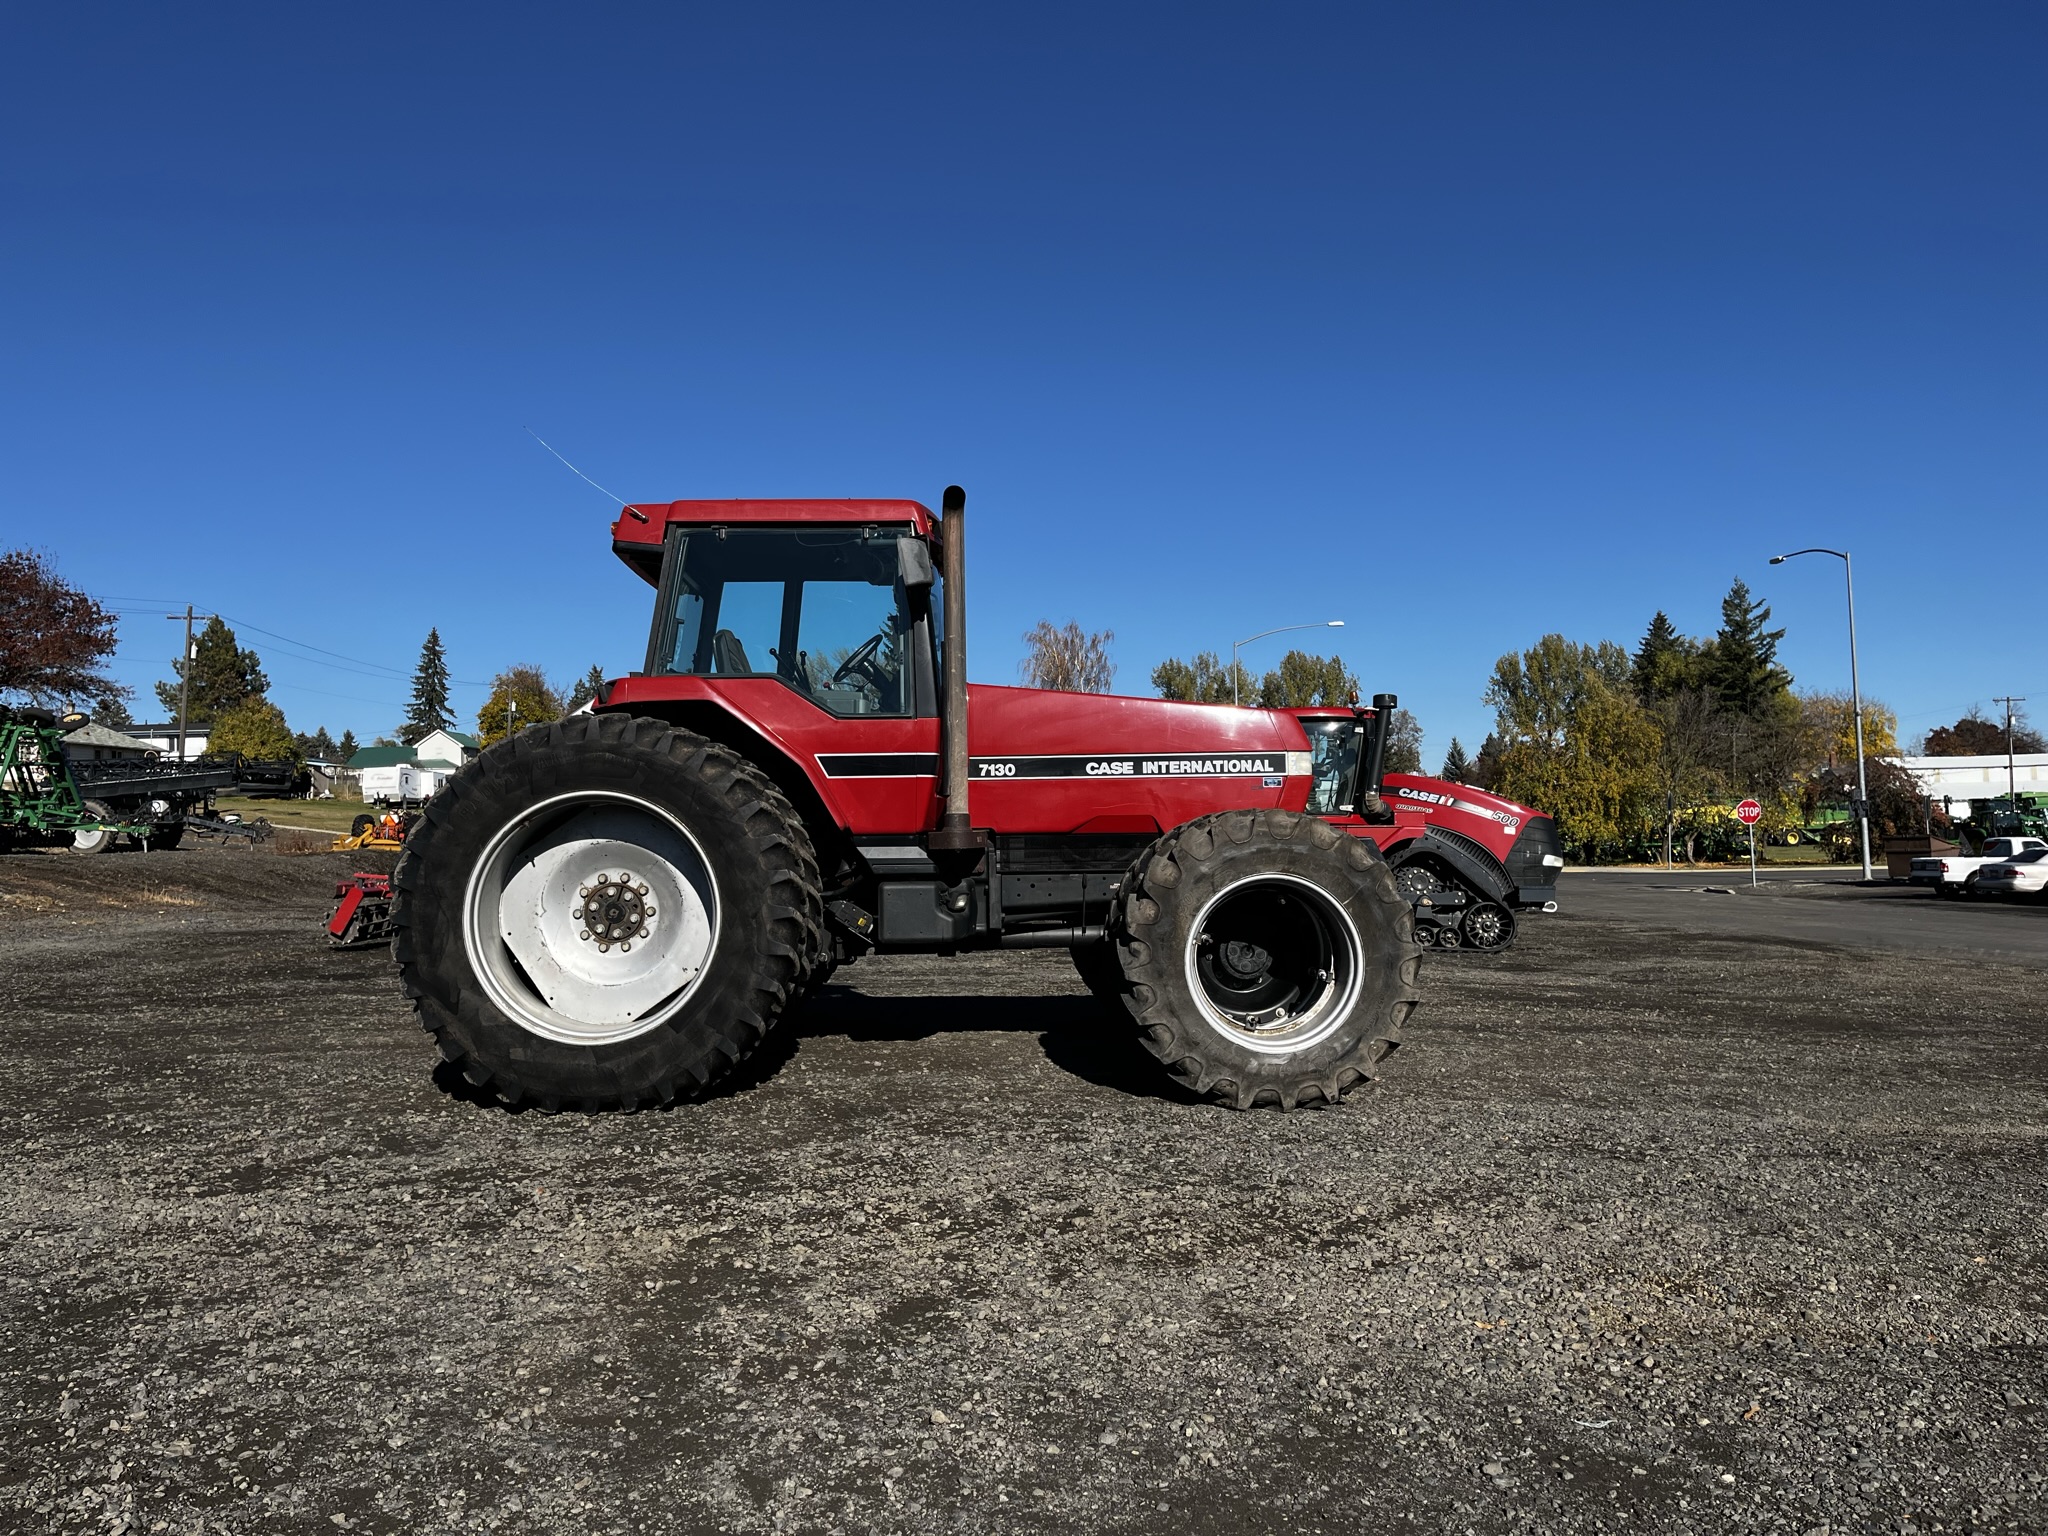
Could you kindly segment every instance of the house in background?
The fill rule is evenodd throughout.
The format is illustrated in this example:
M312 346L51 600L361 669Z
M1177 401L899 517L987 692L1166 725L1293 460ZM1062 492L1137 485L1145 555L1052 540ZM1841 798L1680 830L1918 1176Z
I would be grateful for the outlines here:
M359 787L365 784L363 771L407 767L416 770L416 792L420 801L429 798L481 750L480 744L473 735L437 729L412 746L376 746L359 748L348 765ZM380 791L398 799L401 793L385 784L389 776L373 775L367 783L380 786ZM415 790L407 788L401 796L409 801ZM362 789L366 799L374 797L368 788Z
M63 739L65 757L73 761L93 761L111 759L130 759L139 760L160 749L154 742L121 732L111 727L93 722L67 734Z
M414 754L413 760L425 765L442 766L452 772L477 757L481 749L479 739L465 733L436 729L420 739L411 749Z
M126 733L174 760L179 759L177 722L173 721L162 724L132 725L126 728ZM183 760L195 759L204 755L208 748L211 727L205 723L187 722Z

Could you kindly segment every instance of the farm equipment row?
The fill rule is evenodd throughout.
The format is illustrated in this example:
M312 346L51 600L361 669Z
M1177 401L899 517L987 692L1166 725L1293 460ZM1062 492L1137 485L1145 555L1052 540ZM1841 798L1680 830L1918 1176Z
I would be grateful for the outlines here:
M218 793L271 784L280 765L150 759L70 760L64 749L64 734L87 722L84 715L59 716L41 709L0 709L0 844L69 842L76 851L90 855L108 851L124 838L145 849L164 850L177 847L186 834L261 841L271 835L268 821L214 815L213 799Z

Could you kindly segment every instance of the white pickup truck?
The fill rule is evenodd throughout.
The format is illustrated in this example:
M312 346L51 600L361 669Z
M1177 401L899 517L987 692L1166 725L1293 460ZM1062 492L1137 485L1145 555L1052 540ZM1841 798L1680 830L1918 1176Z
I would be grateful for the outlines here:
M2048 843L2039 838L2013 836L1991 838L1984 843L1981 856L1937 855L1917 857L1911 861L1908 879L1910 884L1931 887L1936 895L1952 897L1973 894L1976 872L1986 864L1998 862L2031 849L2048 848Z

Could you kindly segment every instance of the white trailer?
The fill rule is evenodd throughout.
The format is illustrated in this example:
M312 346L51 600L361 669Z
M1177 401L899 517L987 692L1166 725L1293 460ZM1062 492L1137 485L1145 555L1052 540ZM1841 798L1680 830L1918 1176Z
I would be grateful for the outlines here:
M413 763L364 768L359 775L362 798L366 803L403 806L423 802L429 792L420 769Z

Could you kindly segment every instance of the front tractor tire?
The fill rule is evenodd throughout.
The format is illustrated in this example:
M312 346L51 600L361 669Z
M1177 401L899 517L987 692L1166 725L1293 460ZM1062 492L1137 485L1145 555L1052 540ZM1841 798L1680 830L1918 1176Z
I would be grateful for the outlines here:
M1268 810L1226 812L1193 820L1156 843L1124 883L1119 918L1119 955L1144 1044L1184 1086L1238 1109L1336 1102L1398 1047L1404 1023L1416 1005L1420 961L1411 911L1377 847L1299 813Z
M820 882L810 838L782 793L738 753L656 719L599 713L533 727L492 748L429 801L394 874L393 940L402 981L423 1026L469 1082L511 1103L532 1102L546 1108L627 1109L699 1095L730 1073L778 1023L820 961L824 940Z

